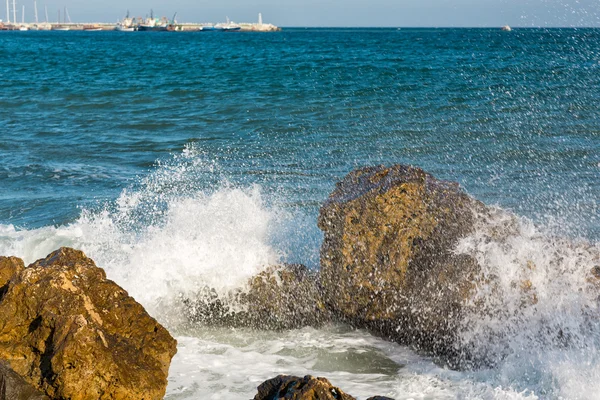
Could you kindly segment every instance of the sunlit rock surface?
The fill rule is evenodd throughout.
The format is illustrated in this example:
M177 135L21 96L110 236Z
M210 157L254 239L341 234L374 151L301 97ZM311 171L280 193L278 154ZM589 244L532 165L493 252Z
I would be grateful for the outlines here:
M327 306L339 317L359 327L363 327L403 344L408 344L444 357L452 365L462 358L461 349L456 346L455 338L464 302L471 293L478 270L476 261L468 256L454 254L453 250L459 240L474 231L475 211L485 208L461 190L458 184L439 180L419 168L396 165L388 168L383 166L363 168L350 173L340 182L321 209L318 224L325 234L321 252L321 281Z
M74 400L95 399L162 399L165 392L170 361L176 351L176 342L162 326L145 312L144 308L113 282L106 279L105 273L80 251L66 248L61 249L23 269L21 260L13 258L0 258L1 293L0 309L0 359L6 360L10 367L32 385L52 398L62 398Z

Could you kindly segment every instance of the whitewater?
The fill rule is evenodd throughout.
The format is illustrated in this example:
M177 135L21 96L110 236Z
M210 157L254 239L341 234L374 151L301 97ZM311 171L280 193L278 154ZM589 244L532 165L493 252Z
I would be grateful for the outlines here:
M108 277L123 287L178 338L178 352L171 365L166 399L251 399L260 383L278 374L326 376L336 385L361 399L377 393L399 399L540 399L544 398L594 399L600 391L598 296L589 275L600 265L600 246L594 242L574 241L554 236L529 220L499 208L479 226L475 234L461 240L455 251L475 256L487 275L501 277L501 291L480 288L473 301L483 300L490 318L468 321L469 328L460 338L480 352L494 355L494 366L470 371L451 371L428 356L343 325L275 332L191 325L182 317L182 299L207 286L222 294L245 285L248 279L268 267L317 250L302 249L291 255L298 243L285 243L282 237L303 229L300 217L268 201L260 186L233 187L224 177L212 190L198 190L192 183L200 171L220 174L218 166L207 162L193 146L157 165L155 170L116 199L93 211L83 209L79 218L71 224L26 230L9 225L0 226L0 254L16 255L31 263L63 245L81 249L107 272ZM535 290L536 303L523 308L522 281L528 281ZM573 336L568 343L554 340L559 330Z

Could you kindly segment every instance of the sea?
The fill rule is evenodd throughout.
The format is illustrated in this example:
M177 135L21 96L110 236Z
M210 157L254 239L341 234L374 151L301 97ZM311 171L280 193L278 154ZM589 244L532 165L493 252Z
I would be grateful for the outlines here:
M252 399L260 382L280 374L323 376L360 400L377 394L399 399L600 399L600 314L595 276L600 276L600 29L406 29L320 29L286 28L272 33L0 32L0 255L15 255L30 263L65 245L82 250L172 332L178 341L178 352L171 364L166 399ZM220 293L243 287L249 277L276 263L301 263L317 271L323 235L316 225L319 209L341 178L358 167L398 163L418 166L441 179L457 181L467 193L495 209L496 218L457 244L456 252L474 255L487 273L502 282L500 289L479 293L490 314L470 319L463 339L476 350L493 356L493 362L477 369L453 370L428 355L343 324L276 332L185 323L180 313L182 299L207 286ZM535 293L535 301L522 302L524 278Z

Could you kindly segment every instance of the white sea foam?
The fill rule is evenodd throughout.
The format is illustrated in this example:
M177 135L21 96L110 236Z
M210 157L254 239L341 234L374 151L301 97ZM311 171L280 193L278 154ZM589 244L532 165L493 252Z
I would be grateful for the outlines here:
M480 371L487 379L500 385L510 385L521 390L531 390L544 398L591 399L598 398L598 383L600 379L600 311L598 305L600 282L594 275L594 268L600 265L600 245L583 241L574 242L559 238L536 227L531 221L498 209L490 216L483 218L475 234L461 241L456 251L474 256L481 266L485 280L480 283L472 303L475 310L465 321L466 328L462 335L463 344L471 346L474 353L489 360L495 367L489 371Z
M282 256L270 243L275 228L284 214L265 205L259 186L236 188L222 180L214 187L201 187L195 178L202 173L214 173L214 168L199 161L198 155L189 150L160 166L134 189L124 190L116 201L105 205L98 211L84 210L77 221L66 226L26 230L19 230L12 226L0 226L0 254L21 256L27 264L43 257L61 246L69 246L80 249L106 270L108 277L122 286L160 320L166 320L169 316L169 304L182 295L189 294L205 286L224 291L243 286L247 279L268 266L279 262Z
M495 386L464 373L440 368L428 358L420 356L404 347L376 338L365 332L348 330L342 327L331 327L318 330L308 328L280 333L238 330L210 329L196 332L191 336L178 337L180 351L173 360L166 400L215 399L248 399L256 395L256 387L265 380L281 374L324 376L341 389L361 400L377 394L393 397L397 400L436 399L537 399L536 395L516 391L509 387Z

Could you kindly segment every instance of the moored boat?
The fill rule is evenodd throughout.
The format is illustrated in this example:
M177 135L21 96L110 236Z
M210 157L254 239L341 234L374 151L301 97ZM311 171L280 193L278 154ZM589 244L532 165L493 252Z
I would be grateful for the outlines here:
M162 19L154 18L153 11L151 9L150 17L145 19L143 22L138 25L138 31L165 31L169 30L168 28L169 24L165 17L160 18Z
M227 22L225 23L219 23L215 25L214 26L214 30L221 31L238 31L242 28L241 27L240 25L235 23L235 22L230 21L228 17L226 18Z
M168 29L168 25L156 24L141 24L137 27L139 31L167 31Z
M114 30L124 32L132 32L137 30L137 27L135 23L133 18L130 18L129 10L128 10L124 19L118 22L114 29Z
M132 26L125 26L117 24L114 29L115 31L126 32L134 32L136 29L136 27Z
M212 25L204 25L199 28L198 31L208 31L206 32L214 31L216 30L214 26Z

